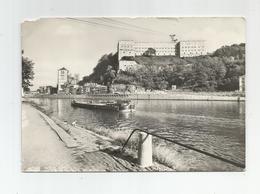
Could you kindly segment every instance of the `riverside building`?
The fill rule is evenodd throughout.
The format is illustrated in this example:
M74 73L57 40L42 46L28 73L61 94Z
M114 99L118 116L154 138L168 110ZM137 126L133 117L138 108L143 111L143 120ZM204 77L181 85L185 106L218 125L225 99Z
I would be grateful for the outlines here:
M70 91L74 90L73 91L79 87L78 85L79 79L79 74L74 74L74 76L68 72L70 71L68 70L64 67L60 69L58 69L57 89L57 93L74 93Z
M135 55L136 56L140 56L145 55L148 50L152 48L155 52L150 55L155 56L169 56L188 57L192 57L196 56L205 55L206 54L206 50L205 41L203 40L187 40L176 42L178 41L160 42L136 42L132 40L123 40L118 42L118 51L119 69L124 71L129 68L132 69L135 67L136 63L134 60Z
M239 91L241 92L245 92L245 75L241 75L243 76L239 76Z
M69 72L64 66L62 69L61 67L58 71L58 79L57 83L58 81L57 93L63 92L65 88L67 83L68 83L69 76Z

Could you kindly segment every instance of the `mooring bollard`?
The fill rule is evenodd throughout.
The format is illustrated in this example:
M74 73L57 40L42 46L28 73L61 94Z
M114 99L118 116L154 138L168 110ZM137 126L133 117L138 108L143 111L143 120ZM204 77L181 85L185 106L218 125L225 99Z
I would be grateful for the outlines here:
M148 133L140 132L139 135L139 140L138 155L139 165L142 167L148 167L153 165L152 152L152 135L146 134Z

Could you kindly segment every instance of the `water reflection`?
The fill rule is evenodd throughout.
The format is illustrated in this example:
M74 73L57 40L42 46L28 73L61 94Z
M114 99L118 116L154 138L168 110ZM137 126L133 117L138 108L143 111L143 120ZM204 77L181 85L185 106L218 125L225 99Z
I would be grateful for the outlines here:
M65 108L63 106L64 103L63 103L62 99L57 99L57 110L56 108L58 116L58 117L62 117L65 110Z

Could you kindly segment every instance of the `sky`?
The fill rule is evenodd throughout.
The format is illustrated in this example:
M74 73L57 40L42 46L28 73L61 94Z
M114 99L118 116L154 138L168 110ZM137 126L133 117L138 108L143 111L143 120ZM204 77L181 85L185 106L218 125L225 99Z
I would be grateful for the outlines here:
M246 23L244 19L240 17L217 18L203 17L169 18L165 17L161 18L105 18L99 17L97 18L47 18L23 22L21 26L21 34L22 48L24 52L23 56L29 58L35 63L34 67L35 77L34 77L32 90L36 90L41 86L51 85L56 87L57 81L57 70L62 67L66 68L73 74L79 73L81 77L91 74L99 59L105 54L114 53L117 51L117 44L119 40L131 40L143 42L166 42L170 41L170 34L176 34L177 40L196 40L200 39L205 40L208 52L212 52L222 46L246 42Z

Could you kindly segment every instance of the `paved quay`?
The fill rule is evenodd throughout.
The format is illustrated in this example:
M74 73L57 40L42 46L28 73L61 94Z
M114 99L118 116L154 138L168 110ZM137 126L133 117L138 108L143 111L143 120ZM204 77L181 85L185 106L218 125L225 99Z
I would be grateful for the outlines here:
M174 170L156 163L153 167L145 168L139 167L133 159L126 155L116 152L114 146L107 140L86 130L76 127L62 123L62 121L54 120L54 121L46 115L38 110L28 103L22 103L22 170L25 172L68 172L111 171L165 171Z
M22 170L26 172L27 171L61 171L65 170L68 171L72 171L77 170L79 166L71 156L72 150L67 149L63 142L59 138L49 125L43 120L38 111L29 104L22 103Z

